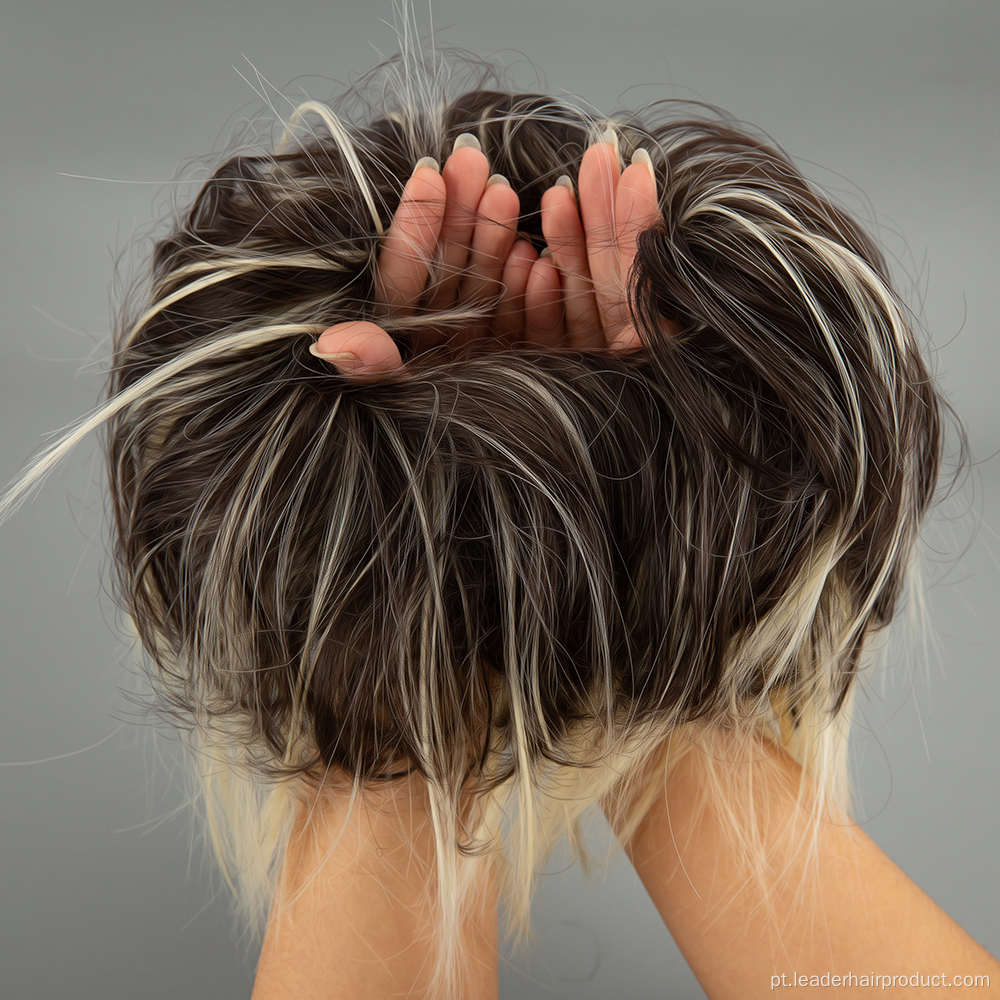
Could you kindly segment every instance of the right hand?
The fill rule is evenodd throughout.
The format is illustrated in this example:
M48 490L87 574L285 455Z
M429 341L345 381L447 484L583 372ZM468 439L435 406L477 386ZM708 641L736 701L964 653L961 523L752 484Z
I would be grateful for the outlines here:
M556 184L542 198L542 226L560 281L563 315L561 323L552 313L550 343L565 344L584 350L606 348L631 351L642 345L629 313L627 295L629 275L635 259L637 235L653 226L660 216L653 169L647 153L637 150L631 165L621 172L617 138L610 128L584 152L579 173L579 206L570 187Z

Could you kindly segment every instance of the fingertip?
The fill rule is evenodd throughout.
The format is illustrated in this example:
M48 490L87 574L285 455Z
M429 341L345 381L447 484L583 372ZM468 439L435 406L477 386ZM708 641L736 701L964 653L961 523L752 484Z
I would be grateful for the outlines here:
M579 260L585 253L582 224L579 207L570 189L563 185L554 185L543 193L541 204L541 221L542 231L551 251L558 253L562 266L579 266Z
M436 242L445 213L447 196L445 180L441 174L428 166L416 170L406 182L399 205L390 225L390 233L403 239L404 248L419 254L429 254Z
M345 359L349 359L355 357L349 352L337 350L333 347L329 345L322 345L318 342L310 345L308 349L310 354L321 360L331 362L338 362Z
M551 253L547 254L543 250L532 264L532 276L533 282L540 282L544 280L558 283L560 272L552 257Z
M633 152L631 159L631 165L642 165L646 167L655 187L656 177L654 167L649 153L644 149L640 147Z
M633 157L633 162L621 175L615 198L614 213L622 265L625 272L630 268L636 252L636 242L638 235L653 226L660 217L660 209L651 161L645 151L639 150L644 156Z
M539 256L530 240L524 239L516 240L511 250L511 256L517 255L522 258L529 258L533 261Z
M622 173L619 182L619 190L628 190L654 203L657 199L657 186L655 173L651 160L644 150L637 150L632 162ZM639 153L645 154L638 158Z
M418 202L443 202L446 194L445 183L437 164L431 158L427 157L420 161L404 187L403 200ZM430 161L423 166L424 161Z
M579 171L578 184L579 210L588 239L592 236L602 239L613 235L614 206L621 170L618 149L605 142L596 142L585 150Z
M370 326L376 329L373 324L352 321L348 321L332 325L323 331L315 342L309 348L310 353L319 358L330 359L349 353L347 344L359 330L359 328Z
M612 350L627 352L638 350L643 346L637 329L633 326L627 326L616 335L611 345Z
M520 200L518 194L505 179L495 180L501 175L494 175L486 185L477 208L477 212L480 217L507 224L516 224L520 210Z
M560 272L550 257L539 257L532 265L525 292L525 342L541 346L556 346L565 340L564 310Z
M525 308L530 313L540 311L549 313L558 307L560 314L562 310L562 281L559 269L551 257L540 256L532 263L525 288Z
M440 165L436 159L430 156L426 156L419 159L415 165L412 173L415 174L420 170L425 169L430 169L440 174L441 170Z
M621 167L621 161L617 135L609 127L599 139L591 144L584 152L581 162L580 172L583 173L585 166L591 170L598 166L610 167L616 175L620 173ZM613 137L613 141L609 141L607 137L610 133Z
M563 174L556 181L554 186L567 189L572 197L576 199L575 191L572 179L569 175Z
M456 140L456 146L445 162L442 172L450 184L460 181L473 181L484 189L490 175L488 159L477 144L458 146Z
M619 141L617 133L612 124L608 123L598 139L600 143L608 145L612 147L616 153L619 151Z
M539 256L530 241L524 240L517 240L513 245L507 257L502 273L501 282L504 288L504 296L510 298L518 298L523 296L533 267Z
M466 132L459 135L455 140L453 145L452 154L463 148L472 148L481 152L482 147L480 141L473 133Z
M376 376L389 373L402 366L402 360L397 346L387 332L373 323L365 321L353 321L334 325L322 333L315 344L310 347L310 352L334 365L341 374L355 376Z
M543 213L548 212L566 205L576 206L576 200L572 188L557 182L543 192L540 206Z
M529 272L539 255L530 241L522 239L515 241L508 254L504 269L504 283L507 284L507 273L512 270Z

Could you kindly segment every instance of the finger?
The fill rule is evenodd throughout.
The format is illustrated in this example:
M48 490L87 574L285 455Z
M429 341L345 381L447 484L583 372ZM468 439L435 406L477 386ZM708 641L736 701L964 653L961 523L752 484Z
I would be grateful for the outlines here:
M583 226L572 188L572 180L567 176L543 194L541 202L541 221L543 233L561 277L565 309L565 322L569 341L572 346L584 349L604 346L603 326L591 283Z
M621 175L616 192L615 211L620 265L623 275L630 271L636 252L636 243L638 235L651 227L660 217L654 170L649 154L643 149L637 149L632 157L632 163Z
M525 324L524 333L526 344L549 347L562 345L566 340L566 330L563 307L563 296L559 271L549 257L538 259L533 265L528 280L525 293Z
M603 318L609 306L618 303L621 293L621 277L615 220L615 198L620 172L618 141L613 129L609 128L598 142L589 147L582 158L579 176L579 202L587 249L589 267L598 307Z
M479 204L485 190L489 176L489 164L475 137L467 133L456 138L454 150L444 165L443 173L447 194L447 202L438 245L439 273L428 304L432 311L451 308L457 298L460 282L468 260Z
M517 343L524 338L525 322L525 293L533 265L538 258L537 252L529 241L521 240L514 243L506 262L502 276L502 294L492 325L491 332L498 342L498 346L509 346Z
M660 218L653 165L646 150L638 149L632 157L632 163L621 175L616 192L614 214L616 227L620 291L616 299L605 302L606 323L613 342L618 346L631 342L631 337L620 338L617 333L631 322L628 306L628 283L636 252L637 238Z
M608 346L613 350L630 351L638 349L642 347L640 336L635 326L629 322L624 325L619 327L616 332L611 333Z
M519 198L502 175L494 175L489 181L478 206L476 223L473 233L467 269L460 286L458 300L460 305L471 305L487 303L499 297L504 268L514 242L519 215ZM485 332L488 322L479 325L480 332ZM469 339L476 334L471 326Z
M380 376L402 367L402 360L398 348L386 331L370 322L354 321L334 325L323 332L315 344L310 347L311 353L335 365L339 373L362 379Z
M378 300L399 312L410 313L416 308L426 285L429 273L429 264L438 241L445 213L446 187L436 162L429 156L418 161L404 189L401 200L382 245L378 261L376 281Z

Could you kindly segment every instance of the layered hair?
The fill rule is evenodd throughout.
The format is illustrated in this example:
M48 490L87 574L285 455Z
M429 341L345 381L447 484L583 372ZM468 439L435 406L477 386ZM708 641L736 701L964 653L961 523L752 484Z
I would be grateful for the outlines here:
M656 793L671 755L723 735L749 746L768 738L789 749L827 800L845 805L848 702L867 638L893 618L938 473L941 404L880 251L855 221L806 179L779 149L720 115L666 103L644 114L600 118L561 100L484 85L456 96L429 87L384 89L358 122L312 100L298 108L276 148L226 158L155 249L147 298L118 324L107 404L35 465L33 482L88 430L105 422L117 592L137 630L163 706L191 730L212 841L249 914L266 915L296 805L328 784L359 792L416 771L428 782L435 830L440 983L455 971L458 928L475 872L491 866L505 891L514 925L526 924L534 876L551 846L597 802L628 832ZM420 328L459 333L475 310L394 315L376 301L379 246L417 159L446 157L456 136L470 131L522 199L518 232L541 249L540 196L564 173L575 180L583 150L611 124L624 158L640 147L652 157L663 217L640 237L627 295L643 347L632 353L470 345L413 352L409 344ZM389 329L404 355L405 374L362 383L339 374L307 349L328 325L362 318ZM705 793L719 800L751 865L762 850L736 790L708 766ZM616 797L621 778L641 774L645 795Z

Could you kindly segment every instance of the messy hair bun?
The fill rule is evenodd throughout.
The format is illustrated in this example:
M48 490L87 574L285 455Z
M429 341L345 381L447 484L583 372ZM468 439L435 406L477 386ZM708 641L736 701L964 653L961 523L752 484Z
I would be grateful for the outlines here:
M164 706L194 732L211 831L222 860L251 912L266 913L295 803L327 782L367 787L415 770L426 778L435 808L443 970L452 963L468 865L492 865L508 892L514 923L526 921L533 877L550 846L596 801L614 811L616 782L631 772L663 777L652 763L722 732L752 742L767 736L791 750L834 802L846 798L846 709L866 637L892 619L937 472L941 440L938 398L879 250L850 217L812 186L779 150L723 119L662 106L654 117L621 116L613 122L624 158L644 147L656 172L663 220L640 236L628 296L643 348L633 353L443 347L417 354L408 345L426 324L459 331L468 314L389 315L375 300L378 246L418 158L444 157L458 134L470 131L521 198L520 233L541 249L540 196L563 173L575 179L583 151L609 123L553 98L480 88L449 101L385 102L367 123L349 123L314 101L300 107L275 151L227 158L154 251L150 299L118 330L108 402L82 429L106 422L118 594L136 626ZM406 359L406 377L353 383L307 351L328 325L362 318L389 329ZM734 809L734 835L754 850L754 833ZM641 795L618 818L624 829L641 819ZM706 783L720 796L738 794L708 768Z

